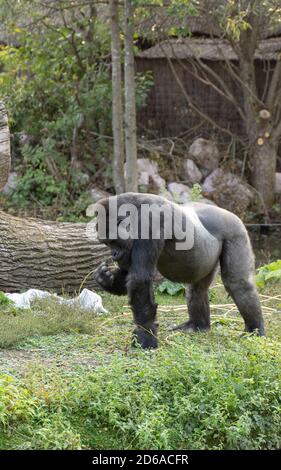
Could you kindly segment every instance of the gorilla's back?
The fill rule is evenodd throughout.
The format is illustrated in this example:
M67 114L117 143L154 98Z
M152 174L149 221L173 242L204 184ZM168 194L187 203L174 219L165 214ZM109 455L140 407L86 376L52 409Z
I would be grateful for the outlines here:
M246 231L246 229L242 221L235 214L224 209L211 204L207 204L198 202L194 202L183 205L183 209L188 213L192 210L196 213L200 221L207 231L218 239L220 240L225 239L229 239Z

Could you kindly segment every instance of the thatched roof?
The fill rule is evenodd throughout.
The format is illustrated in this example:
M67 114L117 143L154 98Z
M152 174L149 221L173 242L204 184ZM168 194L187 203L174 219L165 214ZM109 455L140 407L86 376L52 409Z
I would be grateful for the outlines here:
M165 7L151 9L151 16L145 20L141 21L137 27L140 36L146 36L155 35L156 31L160 36L163 35L169 36L172 29L178 29L195 36L220 37L222 36L222 32L218 24L211 22L209 16L196 16L186 15L181 18L175 15L171 15ZM262 34L262 39L281 36L281 19L270 26L267 25Z
M182 30L186 29L186 32L194 35L211 36L220 36L219 28L209 22L205 18L187 15L182 18L168 14L167 10L161 9L152 9L152 15L139 23L137 29L140 36L146 36L155 35L156 32L161 35L161 34L168 35L172 28L176 28Z
M170 39L162 42L138 54L139 58L159 59L164 58L186 59L197 58L216 61L228 59L229 60L237 60L237 57L231 46L225 41L220 39L198 38L183 38L179 39ZM281 54L281 37L279 38L271 38L260 41L258 48L255 55L255 59L268 60L276 60L277 56Z

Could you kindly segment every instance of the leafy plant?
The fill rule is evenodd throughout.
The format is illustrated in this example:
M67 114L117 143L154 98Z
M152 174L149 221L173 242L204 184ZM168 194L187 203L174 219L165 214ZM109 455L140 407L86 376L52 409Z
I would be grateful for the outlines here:
M169 295L174 296L185 292L185 285L182 283L178 283L167 280L164 280L159 284L157 288L158 292L162 293L166 293Z
M13 303L5 294L4 292L0 291L0 306L5 306L12 305Z
M281 281L281 260L277 260L277 261L271 263L263 266L258 269L258 272L256 276L256 283L259 288L264 288L266 284L270 283L275 282Z
M191 190L191 199L193 202L197 202L201 200L203 196L202 193L202 188L200 184L196 183L197 184L194 184Z

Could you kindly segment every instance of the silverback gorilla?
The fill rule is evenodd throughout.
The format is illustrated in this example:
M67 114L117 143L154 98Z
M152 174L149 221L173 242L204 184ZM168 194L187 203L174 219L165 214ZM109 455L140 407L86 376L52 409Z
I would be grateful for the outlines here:
M100 235L100 218L97 225L99 239L111 248L113 260L118 264L118 268L111 269L105 262L101 264L95 274L96 281L104 289L111 293L118 295L128 294L136 326L133 333L132 345L137 344L144 348L157 348L157 328L156 317L157 305L154 301L153 290L153 279L156 267L164 277L172 281L183 282L189 284L188 301L189 320L175 328L192 332L209 330L210 326L210 312L208 296L208 289L220 263L222 280L226 289L236 304L244 320L246 332L256 332L260 335L265 335L262 312L253 279L254 267L254 257L247 232L241 220L232 213L212 205L199 203L192 203L180 206L159 196L148 194L126 193L100 200L98 204L102 208L106 223L106 232ZM152 206L159 208L161 215L158 219L159 230L153 235L151 217L142 214L142 207ZM167 235L162 211L167 207L173 215L173 220L181 220L181 231L177 230L175 222ZM113 235L108 230L111 219L110 208L112 202L117 209L117 216L113 224L116 231L125 220L127 236L124 236L124 229ZM133 218L132 213L128 216L126 205L135 207L134 220L138 222L137 235L128 237L128 227ZM177 249L180 234L185 231L188 236L188 247ZM148 236L143 237L139 227L148 223ZM120 209L125 207L125 212Z

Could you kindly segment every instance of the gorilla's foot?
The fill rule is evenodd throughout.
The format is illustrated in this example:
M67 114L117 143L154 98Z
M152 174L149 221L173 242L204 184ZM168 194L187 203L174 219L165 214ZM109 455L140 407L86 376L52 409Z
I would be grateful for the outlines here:
M140 347L144 349L154 349L158 347L157 334L157 325L155 324L147 328L140 326L136 327L134 331L133 332L131 345L133 346L131 347Z
M177 331L179 330L184 331L188 333L190 333L202 331L207 331L210 329L210 325L202 326L197 325L191 320L188 321L183 323L172 328L172 331Z
M250 336L258 336L264 338L266 338L266 334L264 329L263 327L261 328L249 329L245 328L244 332L240 335L240 338L246 338Z
M266 336L265 329L262 321L261 323L260 323L256 325L245 326L245 332L259 336L264 337L262 336Z

